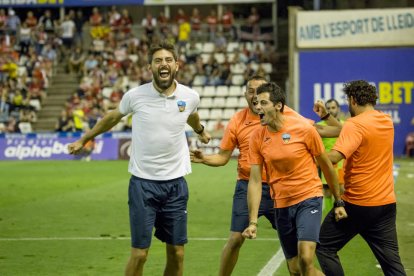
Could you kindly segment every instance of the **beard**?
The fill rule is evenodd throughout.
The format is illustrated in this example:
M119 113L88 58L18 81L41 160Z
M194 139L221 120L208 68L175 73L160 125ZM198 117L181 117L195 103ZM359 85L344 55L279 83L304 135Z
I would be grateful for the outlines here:
M160 68L160 70L154 71L153 72L153 79L157 87L164 90L169 88L173 83L176 75L176 71L174 71L169 68L170 74L168 78L166 79L161 79L159 71L162 69ZM163 69L165 69L165 68L161 68Z

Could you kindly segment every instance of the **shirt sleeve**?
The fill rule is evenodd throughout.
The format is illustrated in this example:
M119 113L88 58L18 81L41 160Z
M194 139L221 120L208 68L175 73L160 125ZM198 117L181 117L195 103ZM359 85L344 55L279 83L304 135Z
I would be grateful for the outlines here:
M358 148L360 145L362 141L362 137L363 137L361 129L359 128L357 124L350 120L349 120L344 123L344 124L339 137L338 138L333 148L335 150L341 153L346 157L344 158L349 158Z
M315 128L315 127L312 126L307 129L308 134L306 140L306 144L310 152L313 156L318 156L322 154L325 150L325 148L323 144L322 139Z
M121 100L118 108L119 108L120 113L123 113L121 114L126 115L132 112L131 105L131 94L127 92L127 93L124 94Z
M196 112L197 112L200 102L200 97L198 93L194 91L196 95L195 96L195 102L194 107L191 113L192 114Z
M222 140L221 139L220 149L233 151L237 146L237 135L236 131L237 129L235 117L233 115L233 117L229 122L225 130Z
M259 165L263 164L263 157L260 151L262 140L260 133L261 134L262 129L259 128L254 132L250 138L249 145L249 161L250 165Z

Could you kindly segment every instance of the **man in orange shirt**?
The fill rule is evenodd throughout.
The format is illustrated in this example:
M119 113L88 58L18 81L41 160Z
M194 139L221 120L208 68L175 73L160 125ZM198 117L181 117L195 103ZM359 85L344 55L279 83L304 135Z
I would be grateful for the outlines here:
M266 83L257 88L257 108L260 118L260 124L267 127L258 127L251 135L249 145L250 177L248 187L249 226L243 231L243 236L247 238L255 238L257 231L257 219L261 197L262 171L265 166L267 174L267 181L274 195L274 205L276 209L276 223L280 241L291 275L316 275L318 272L313 263L316 245L319 240L319 233L322 214L322 183L318 176L315 158L323 171L337 201L340 202L340 195L337 177L332 165L329 160L320 137L315 127L300 118L285 115L285 97L283 91L274 83ZM347 217L343 207L338 207L334 210L337 220Z
M254 107L254 101L257 87L267 82L265 78L256 74L250 78L247 85L245 96L248 106L234 115L228 124L221 142L219 154L205 155L199 150L192 150L190 154L192 162L205 164L209 166L222 166L228 163L231 157L233 150L237 147L240 152L238 159L238 178L233 200L231 230L229 238L222 252L219 275L231 275L232 272L237 262L239 251L245 239L242 235L243 230L248 226L249 222L247 202L247 187L250 174L250 165L248 160L250 135L258 128L261 128L260 123L260 119ZM265 216L272 225L276 230L274 215L274 204L270 194L270 187L265 183L267 180L265 171L263 170L260 183L263 184L260 191L261 199L258 216ZM285 113L291 116L300 118L302 120L308 121L289 107L285 106Z
M344 169L345 191L342 197L345 203L345 209L349 216L347 219L336 222L332 210L326 217L321 227L320 240L317 250L317 256L322 269L326 275L345 275L337 254L352 238L359 234L366 240L380 264L385 275L406 275L398 251L398 245L396 229L396 202L393 178L393 151L394 129L390 116L374 109L377 99L376 88L365 81L359 80L345 84L344 91L348 99L349 110L352 117L345 122L340 135L333 148L328 155L330 160L335 164L345 158Z

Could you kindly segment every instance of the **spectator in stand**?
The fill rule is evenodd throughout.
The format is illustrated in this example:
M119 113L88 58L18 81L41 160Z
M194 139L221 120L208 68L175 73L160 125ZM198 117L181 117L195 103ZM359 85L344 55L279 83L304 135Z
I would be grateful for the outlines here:
M214 58L214 54L211 54L209 58L207 63L203 65L204 72L207 79L207 83L210 83L214 77L214 73L218 68L218 63L215 57Z
M206 19L206 22L208 26L209 39L210 41L214 41L217 30L218 24L219 23L218 20L216 13L217 12L213 9L212 9Z
M11 36L11 38L12 44L15 40L15 38L17 34L17 32L21 24L21 22L20 18L16 15L14 10L10 9L9 8L6 24L7 33Z
M120 20L120 29L123 34L127 35L131 34L133 21L131 15L130 17L129 12L127 9L123 9L122 12Z
M6 14L4 9L0 9L0 35L2 36L6 34L7 15Z
M19 42L20 48L20 54L25 55L28 53L30 45L31 45L32 41L32 28L28 26L27 22L25 21L20 28L19 32L20 40L20 44Z
M186 51L186 57L187 63L194 63L196 62L196 58L202 54L202 51L198 48L196 46L196 42L193 40L191 40L188 48Z
M98 121L103 118L103 114L99 108L94 106L90 113L87 115L88 119L88 128L91 129L95 126Z
M116 34L119 30L121 15L118 11L116 7L117 6L112 6L110 11L109 14L109 20L108 18L109 26L111 31Z
M13 107L14 110L20 110L22 109L28 104L27 101L26 97L23 95L22 90L18 89L16 89L16 91L13 97L12 98L11 103Z
M70 52L72 49L74 39L76 28L75 24L69 15L65 15L64 19L60 27L61 29L61 36L62 42L64 47L62 48L63 52L63 56L66 57L68 52Z
M234 25L234 17L232 12L230 8L225 6L221 21L222 26L222 30L226 37L227 37L232 41L236 41L237 39L237 31L235 26Z
M47 43L48 37L47 33L44 31L44 27L43 26L39 26L34 34L35 40L34 38L35 46L35 50L37 55L40 55L42 51L45 44Z
M54 64L57 62L57 54L58 56L56 49L49 43L44 46L42 50L41 55L50 61Z
M178 29L178 49L180 52L181 48L184 48L185 50L186 45L188 42L190 38L191 34L191 27L189 22L187 21L181 21L183 22L179 24Z
M11 107L8 97L8 91L4 86L0 91L0 123L2 123L7 126L7 122L9 121L9 115Z
M157 23L156 18L152 16L153 15L149 12L147 12L145 19L144 17L141 24L144 28L145 29L145 33L150 40L152 40L152 38L156 29Z
M227 41L225 37L222 32L217 32L217 34L214 41L215 48L215 52L220 53L226 53L227 43Z
M252 5L251 10L251 11L247 19L248 26L249 25L252 29L252 31L253 37L257 37L260 33L260 28L259 24L260 20L260 15L258 12L256 7Z
M76 13L76 14L73 20L75 24L76 31L74 40L77 45L82 45L83 43L83 26L85 22L85 19L83 15L82 10L79 9Z
M103 20L103 18L99 11L100 10L96 7L94 7L92 11L92 15L90 16L89 21L91 28L90 33L93 39L100 39L104 37Z
M68 114L66 110L62 110L60 115L55 125L55 131L60 132L75 132L74 123L72 119Z
M15 118L11 116L8 121L6 125L5 132L8 133L20 133L20 130L18 126L18 122L17 122L16 118Z
M88 75L90 71L94 68L98 66L98 61L94 55L90 54L86 60L85 60L83 68L83 75Z
M55 32L55 25L50 10L45 10L44 15L41 16L38 22L38 26L43 26L44 30L52 37L54 36Z
M3 79L11 79L16 80L18 75L17 70L18 72L18 66L11 56L7 56L9 57L6 57L5 61L1 67L1 71L2 71L4 75Z
M72 115L74 123L75 131L80 132L81 132L84 130L84 126L85 114L81 106L81 104L77 104L73 109L72 111Z
M188 21L188 18L183 9L179 8L177 12L177 14L175 18L175 21L177 25L178 25L186 21Z
M82 71L82 68L85 58L81 48L80 47L76 47L74 51L72 53L69 59L68 64L68 69L70 73L74 73L78 75L79 76Z
M32 11L28 11L27 14L27 16L24 22L25 22L27 27L33 29L36 27L38 22L36 17L34 15Z
M199 12L198 8L193 8L191 18L190 16L191 30L191 39L195 41L200 41L202 36L202 29L201 31L202 23L202 18Z
M164 39L166 38L169 31L168 23L169 21L168 17L166 17L164 12L162 10L159 14L159 17L158 15L157 20L159 32L162 37L162 39Z
M175 25L173 25L171 30L173 35L176 37L178 36L178 26L184 22L189 20L183 9L179 8L175 17Z

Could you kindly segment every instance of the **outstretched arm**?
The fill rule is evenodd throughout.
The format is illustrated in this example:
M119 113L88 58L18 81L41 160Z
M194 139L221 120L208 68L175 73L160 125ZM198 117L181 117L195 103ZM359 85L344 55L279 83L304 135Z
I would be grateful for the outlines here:
M204 155L202 151L200 149L196 149L194 150L190 150L190 157L192 162L195 163L202 163L206 165L215 167L220 166L226 165L230 159L231 157L232 151L220 149L219 153L215 154L208 155Z
M248 194L247 194L249 214L249 225L242 233L243 237L247 238L252 239L256 238L257 232L258 211L260 205L262 190L262 165L251 165L250 177L248 187Z
M211 137L209 133L208 132L204 130L204 126L202 125L201 125L199 116L197 112L191 113L187 120L187 124L191 126L193 129L195 133L197 133L201 142L206 144L210 141Z
M68 145L68 150L70 154L75 154L80 152L85 144L90 140L103 133L109 130L117 124L122 118L125 115L121 113L118 108L106 114L92 129L88 131L79 139L73 143Z
M332 192L336 202L341 200L340 191L337 175L329 158L326 152L323 152L322 154L316 157L315 157L327 181L329 187ZM347 214L344 208L345 207L336 207L335 210L335 217L337 221L347 217Z

